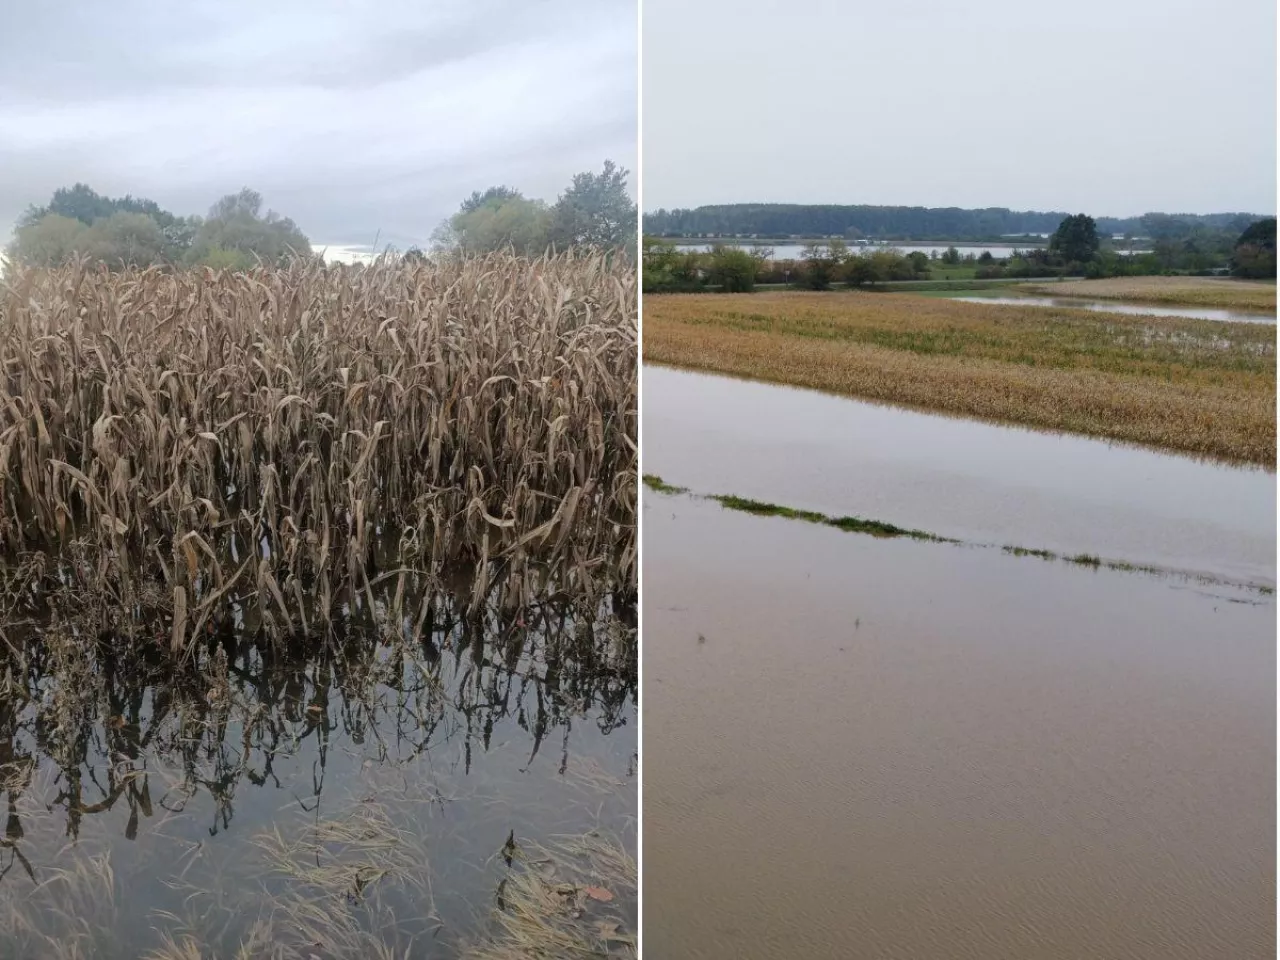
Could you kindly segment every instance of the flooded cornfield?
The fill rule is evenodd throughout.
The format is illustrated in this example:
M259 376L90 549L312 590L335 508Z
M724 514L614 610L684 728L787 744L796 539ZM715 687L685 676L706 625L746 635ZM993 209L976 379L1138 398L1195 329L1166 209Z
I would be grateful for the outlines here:
M874 406L808 392L645 367L645 469L666 481L645 492L645 891L649 949L667 957L813 957L1176 960L1215 956L1263 959L1275 953L1275 475L1096 442ZM912 528L959 542L914 539ZM832 521L841 514L889 524Z
M395 957L634 956L636 936L636 493L635 270L602 257L569 255L528 261L507 256L349 267L306 263L242 272L105 271L85 265L17 273L0 298L0 766L9 817L0 850L0 955L20 957Z
M1205 307L1187 306L1161 306L1067 297L985 297L965 295L948 298L961 301L978 303L1084 309L1101 312L1140 316L1171 317L1238 322L1275 324L1277 320L1275 312L1252 312Z

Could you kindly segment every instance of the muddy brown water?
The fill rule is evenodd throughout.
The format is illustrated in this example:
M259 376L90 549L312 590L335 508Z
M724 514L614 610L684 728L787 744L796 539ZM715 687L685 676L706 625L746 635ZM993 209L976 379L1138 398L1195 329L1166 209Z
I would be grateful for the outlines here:
M836 516L855 515L956 538L1155 565L1273 586L1276 581L1276 474L1257 468L1227 466L1084 437L1031 430L877 405L814 391L647 365L644 369L644 470L698 493L731 494Z
M1165 577L1083 568L946 545L880 540L785 520L742 515L703 501L644 492L644 858L645 948L663 958L825 958L997 960L1268 958L1275 955L1276 611L1272 598Z

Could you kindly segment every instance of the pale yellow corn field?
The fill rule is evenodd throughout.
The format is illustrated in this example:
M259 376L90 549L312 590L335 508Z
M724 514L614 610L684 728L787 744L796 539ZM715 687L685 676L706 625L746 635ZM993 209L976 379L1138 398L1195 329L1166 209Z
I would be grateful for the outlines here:
M558 587L596 598L603 589L631 591L635 573L637 289L634 267L594 255L569 255L533 260L505 256L411 264L387 258L365 268L304 262L241 273L153 269L111 273L83 263L56 270L15 270L0 288L0 561L35 555L62 558L50 577L111 593L112 608L125 611L151 599L173 619L167 643L177 650L225 613L228 602L250 603L266 629L314 631L345 601L400 607L418 586L460 561L477 570L475 596L487 595L489 568L503 564L510 605L520 606L545 589L554 566Z

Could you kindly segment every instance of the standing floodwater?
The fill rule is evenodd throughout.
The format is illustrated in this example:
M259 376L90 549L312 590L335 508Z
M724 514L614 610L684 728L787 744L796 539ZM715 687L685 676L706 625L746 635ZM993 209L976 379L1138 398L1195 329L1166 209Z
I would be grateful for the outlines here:
M645 470L698 493L727 493L835 515L851 514L967 540L1151 564L1266 585L1275 584L1276 476L1259 468L1228 466L1075 436L1053 434L877 405L813 391L651 366L645 366Z
M1261 960L1275 953L1275 605L1254 592L1033 560L948 545L880 540L783 519L752 517L687 497L645 493L645 897L647 948L657 956L901 960L942 957L958 960L1200 960L1209 956Z

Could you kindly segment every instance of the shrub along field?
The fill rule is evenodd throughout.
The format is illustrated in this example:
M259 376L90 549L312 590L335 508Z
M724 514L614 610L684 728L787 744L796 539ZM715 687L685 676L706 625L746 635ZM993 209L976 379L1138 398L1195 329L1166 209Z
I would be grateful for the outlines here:
M1145 276L1057 282L1050 285L1027 285L1023 290L1057 296L1071 296L1177 305L1214 307L1274 313L1277 307L1276 284L1272 283L1185 276Z
M815 388L876 401L1112 439L1239 462L1274 465L1276 420L1276 328L1270 325L1127 316L1082 310L969 303L893 294L774 292L749 295L670 295L645 299L645 360Z
M549 571L590 609L604 590L629 591L634 580L636 471L636 280L634 268L592 254L529 260L494 254L483 258L406 262L388 258L368 267L324 266L313 261L240 273L162 268L108 272L81 262L57 269L17 269L0 292L0 567L40 567L46 586L107 602L119 614L111 629L127 636L170 621L166 645L183 655L190 638L230 617L233 603L249 603L250 622L273 636L299 631L323 636L337 605L384 590L394 614L419 585L458 561L476 567L475 604L487 593L489 563L505 563L506 605L517 610L548 588ZM421 625L426 609L403 611Z

